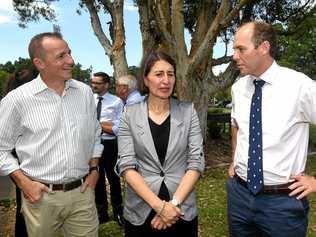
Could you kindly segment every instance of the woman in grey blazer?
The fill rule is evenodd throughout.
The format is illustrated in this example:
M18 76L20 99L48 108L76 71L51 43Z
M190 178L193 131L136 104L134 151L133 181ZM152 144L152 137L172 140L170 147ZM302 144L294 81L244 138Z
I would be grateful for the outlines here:
M148 91L148 97L142 102L126 107L122 115L118 137L119 158L117 163L118 173L125 178L127 183L124 210L125 226L125 236L129 237L156 236L175 236L198 237L197 206L193 188L204 169L204 163L203 142L198 118L192 103L180 102L171 98L175 83L176 67L174 62L169 55L161 52L156 52L149 55L143 64L143 83Z

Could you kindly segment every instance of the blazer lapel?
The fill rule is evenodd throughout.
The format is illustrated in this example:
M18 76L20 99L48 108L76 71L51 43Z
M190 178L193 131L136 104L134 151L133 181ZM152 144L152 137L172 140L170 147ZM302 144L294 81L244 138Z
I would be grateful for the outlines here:
M168 144L167 151L165 159L165 162L169 157L170 151L171 151L177 147L175 146L181 145L181 138L183 131L183 115L180 111L178 104L179 102L172 98L170 100L170 108L171 106L170 113L170 131Z
M155 147L151 132L149 125L148 118L147 99L146 99L141 103L140 108L140 114L145 115L135 122L138 130L138 135L144 145L145 150L147 150L153 158L159 167L161 167L161 164L158 157Z

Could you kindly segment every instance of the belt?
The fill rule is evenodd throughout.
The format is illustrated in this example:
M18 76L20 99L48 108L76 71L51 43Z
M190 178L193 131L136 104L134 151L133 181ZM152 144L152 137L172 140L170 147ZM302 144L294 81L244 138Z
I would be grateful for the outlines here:
M76 180L68 183L60 184L51 184L43 183L44 185L48 187L53 191L64 191L64 192L72 190L81 186L87 176L86 176L81 179Z
M289 183L278 185L265 185L262 189L258 194L288 194L293 191L287 187L291 186L290 185L294 183L295 182L289 182ZM243 186L248 189L248 187L247 182L243 180L243 179L236 175L235 176L235 180L236 178L237 182Z

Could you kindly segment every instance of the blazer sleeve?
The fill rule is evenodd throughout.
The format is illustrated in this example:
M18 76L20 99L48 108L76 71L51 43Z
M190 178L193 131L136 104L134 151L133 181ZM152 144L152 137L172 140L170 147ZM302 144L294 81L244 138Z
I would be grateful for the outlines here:
M128 169L138 169L138 165L135 153L134 146L133 138L130 127L130 123L128 117L128 111L125 106L125 108L120 119L120 123L118 135L118 158L116 166L117 175L122 176L123 172Z
M195 170L201 173L202 174L204 170L205 165L205 161L203 149L203 140L200 126L198 117L195 109L192 103L191 110L191 118L189 130L188 145L188 161L187 170Z

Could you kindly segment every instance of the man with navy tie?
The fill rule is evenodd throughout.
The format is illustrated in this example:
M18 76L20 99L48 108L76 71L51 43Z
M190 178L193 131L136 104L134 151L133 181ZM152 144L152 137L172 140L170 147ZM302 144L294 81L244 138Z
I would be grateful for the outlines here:
M116 96L111 94L108 92L110 85L110 78L105 72L96 72L91 79L91 86L94 93L97 107L97 117L100 122L102 129L101 142L105 148L99 163L100 169L99 171L100 175L98 182L95 189L96 203L100 224L109 221L108 212L108 206L105 182L105 175L106 175L110 185L111 203L112 204L114 220L118 222L121 226L123 223L122 215L123 211L121 190L120 183L120 179L113 170L117 160L117 140L116 136L118 131L120 118L123 108L123 103L121 99Z
M267 236L276 237L302 237L306 235L308 220L309 203L305 196L316 189L310 184L316 180L311 176L303 176L307 155L309 123L316 123L316 83L304 74L278 65L274 59L277 50L276 35L271 25L263 22L251 22L241 26L235 34L233 58L240 71L241 76L232 87L232 148L233 162L229 169L229 178L227 184L228 206L228 217L230 236L241 237Z

